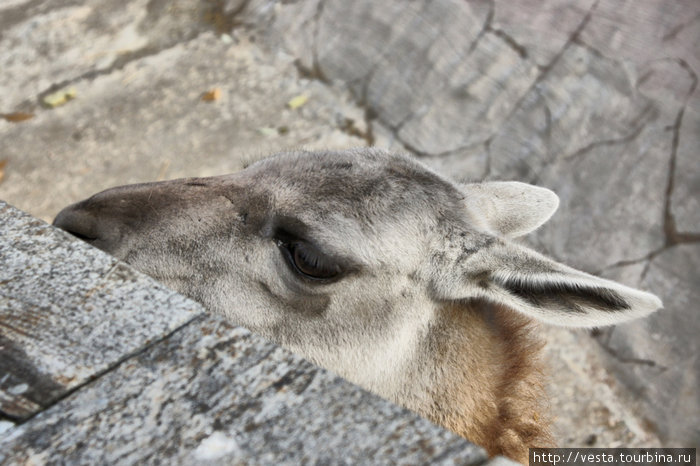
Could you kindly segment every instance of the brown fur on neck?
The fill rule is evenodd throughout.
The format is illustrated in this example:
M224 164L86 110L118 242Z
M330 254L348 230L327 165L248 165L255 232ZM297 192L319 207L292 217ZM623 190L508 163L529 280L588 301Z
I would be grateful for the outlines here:
M439 323L431 330L428 344L437 356L433 375L434 385L432 389L433 406L423 415L482 446L492 455L501 454L526 464L529 447L552 445L552 441L548 428L548 417L543 414L544 391L542 366L539 360L543 342L533 335L533 323L530 319L504 307L475 302L466 304L453 304L442 308Z

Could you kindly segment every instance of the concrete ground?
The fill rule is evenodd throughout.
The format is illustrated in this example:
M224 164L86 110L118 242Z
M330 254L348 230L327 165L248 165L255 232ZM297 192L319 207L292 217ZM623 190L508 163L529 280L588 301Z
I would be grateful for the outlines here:
M697 2L556 0L542 2L462 1L412 2L272 1L96 0L4 0L0 8L0 198L48 222L64 206L110 186L188 176L204 176L235 171L268 154L289 148L343 148L372 145L410 152L437 169L459 179L516 179L550 187L562 197L560 212L528 242L562 262L660 294L667 309L644 321L594 332L547 328L547 357L552 368L550 386L557 438L561 446L691 446L700 441L700 366L698 270L700 263L700 170L697 155L700 124L697 82L700 9Z

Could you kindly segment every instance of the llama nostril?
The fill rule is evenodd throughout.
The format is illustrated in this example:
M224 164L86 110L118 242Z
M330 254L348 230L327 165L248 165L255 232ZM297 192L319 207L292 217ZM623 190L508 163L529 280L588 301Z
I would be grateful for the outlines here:
M84 241L89 242L96 239L96 237L90 237L76 231L66 230L67 231L72 235L79 239L80 239Z
M89 242L99 239L97 228L97 224L94 218L86 213L79 210L72 206L70 206L61 210L54 220L53 225L84 241Z

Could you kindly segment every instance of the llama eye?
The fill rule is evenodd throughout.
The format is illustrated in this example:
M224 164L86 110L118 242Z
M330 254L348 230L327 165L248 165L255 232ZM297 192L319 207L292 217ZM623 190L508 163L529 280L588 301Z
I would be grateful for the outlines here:
M288 260L296 272L305 277L318 280L327 280L335 277L339 275L341 271L340 267L329 258L325 256L315 248L307 243L297 241L293 241L288 243L280 243L281 248L286 254Z

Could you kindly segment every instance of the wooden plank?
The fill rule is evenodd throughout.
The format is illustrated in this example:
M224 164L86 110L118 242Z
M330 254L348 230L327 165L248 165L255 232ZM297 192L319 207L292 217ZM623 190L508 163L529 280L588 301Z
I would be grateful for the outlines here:
M223 464L358 464L370 461L375 464L480 464L486 459L482 450L459 437L399 407L368 393L247 331L212 316L204 316L132 358L51 408L0 437L0 462L23 464L33 459L56 459L72 464L154 463L189 464L208 460Z
M203 312L198 305L176 294L98 250L23 213L0 201L0 415L16 420L25 419L153 341L161 338Z

